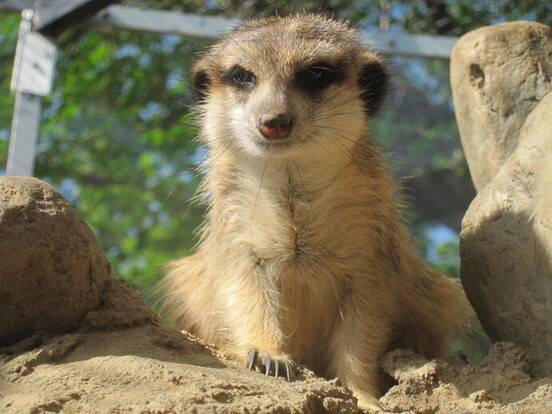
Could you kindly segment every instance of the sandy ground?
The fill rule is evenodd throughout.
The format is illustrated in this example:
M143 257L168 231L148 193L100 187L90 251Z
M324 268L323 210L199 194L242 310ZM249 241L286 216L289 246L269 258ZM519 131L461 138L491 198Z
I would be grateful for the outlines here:
M209 349L177 332L153 326L145 326L110 332L98 332L60 336L33 350L25 353L5 363L2 369L3 378L0 382L0 412L5 413L32 413L55 412L80 413L132 413L255 412L277 413L284 412L355 412L355 403L349 390L315 378L288 383L281 379L268 378L258 373L252 373L232 362L216 356Z
M382 405L388 412L399 413L414 413L418 414L435 413L465 414L472 413L499 413L503 414L524 413L552 413L552 378L533 379L529 374L530 360L523 351L512 344L503 342L492 345L487 357L477 364L470 364L460 355L448 358L428 361L410 351L396 350L383 357L382 364L384 370L395 378L399 384L391 389L380 401Z
M116 281L106 289L102 307L88 314L74 333L48 337L38 334L9 347L0 348L0 412L4 414L34 413L261 413L356 413L355 397L336 380L329 381L318 378L308 371L300 369L294 382L266 377L258 372L249 372L221 350L208 346L192 336L163 327L158 318L124 282ZM380 401L385 412L418 414L439 413L552 413L552 378L535 380L528 374L530 362L523 352L511 344L500 343L493 346L488 356L478 364L469 364L460 357L429 361L409 351L395 350L383 358L382 367L399 382Z

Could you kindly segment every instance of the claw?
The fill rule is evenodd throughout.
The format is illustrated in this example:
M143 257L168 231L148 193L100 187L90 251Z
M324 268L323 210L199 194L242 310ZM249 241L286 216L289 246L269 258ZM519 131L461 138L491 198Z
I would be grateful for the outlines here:
M270 356L266 355L263 359L263 364L265 367L265 375L268 376L270 371L271 365L271 360Z
M287 360L284 364L285 366L286 374L286 378L288 382L291 382L291 366L289 362Z
M292 364L287 361L283 361L271 358L269 354L262 357L262 364L265 368L264 369L264 374L267 376L271 375L271 371L273 368L273 373L275 378L277 378L284 375L288 382L292 382L293 375ZM253 349L248 352L247 357L247 368L253 372L256 368L258 364L259 366L259 370L261 370L260 366L258 363L259 357L259 350Z
M247 366L249 370L255 370L256 362L257 362L258 352L257 350L250 350L247 357Z
M279 374L280 362L278 361L274 361L275 363L275 372L274 377L277 378L278 378Z

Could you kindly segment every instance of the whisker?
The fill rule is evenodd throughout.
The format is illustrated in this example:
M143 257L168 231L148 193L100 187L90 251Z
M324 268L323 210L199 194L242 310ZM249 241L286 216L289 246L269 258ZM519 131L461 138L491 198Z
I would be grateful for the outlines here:
M293 165L294 165L302 187L308 204L311 211L312 217L315 223L318 232L320 235L320 228L318 224L317 217L314 210L311 199L310 198L299 169L296 162L292 161Z
M269 162L267 161L264 168L260 179L259 188L258 188L253 207L250 219L250 225L249 227L250 231L250 235L252 244L254 244L252 228L252 224L255 211L258 201L264 178L267 168Z
M342 144L345 151L349 154L350 158L354 163L357 167L363 176L367 179L368 179L368 177L366 173L365 173L357 159L355 158L353 153L351 153L350 149L345 145L340 142L339 142L339 138L337 141L331 141L337 146L338 141L341 145Z
M357 144L357 140L352 139L344 135L332 135L331 137L325 136L315 131L310 131L310 133L320 138L321 141L325 141L329 140L335 147L355 164L361 174L367 179L369 179L367 175L354 155L350 150L348 146L339 140L343 139L355 144Z

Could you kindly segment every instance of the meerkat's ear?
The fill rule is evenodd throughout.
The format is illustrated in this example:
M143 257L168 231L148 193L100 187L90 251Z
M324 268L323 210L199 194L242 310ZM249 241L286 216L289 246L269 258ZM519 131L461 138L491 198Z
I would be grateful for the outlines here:
M194 99L196 103L201 104L205 100L207 93L209 87L211 83L211 80L208 74L208 61L207 57L203 57L193 66L190 79L192 87L192 91Z
M380 57L370 54L362 65L359 72L358 82L361 92L360 96L364 103L365 112L370 116L375 115L382 105L388 89L388 71Z

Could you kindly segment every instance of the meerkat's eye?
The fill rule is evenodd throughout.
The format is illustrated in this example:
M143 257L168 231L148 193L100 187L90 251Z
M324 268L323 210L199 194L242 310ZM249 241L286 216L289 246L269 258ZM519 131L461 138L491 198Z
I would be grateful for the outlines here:
M241 89L251 89L255 84L256 79L255 75L251 72L238 65L236 65L231 68L222 74L222 78L224 82Z
M307 91L311 91L315 92L323 89L334 83L338 82L344 77L344 73L342 69L334 66L326 62L319 62L299 71L296 76L296 79L300 87Z

